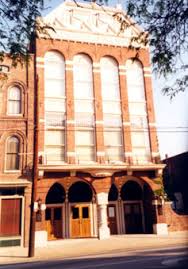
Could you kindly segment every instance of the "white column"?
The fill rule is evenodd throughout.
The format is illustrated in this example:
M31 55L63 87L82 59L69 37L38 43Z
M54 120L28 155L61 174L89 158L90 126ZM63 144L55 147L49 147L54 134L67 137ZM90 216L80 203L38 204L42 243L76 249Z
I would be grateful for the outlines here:
M108 197L108 193L107 193L101 192L103 193L98 193L97 196L98 211L99 215L99 239L106 239L110 237L110 232L107 221L107 211Z

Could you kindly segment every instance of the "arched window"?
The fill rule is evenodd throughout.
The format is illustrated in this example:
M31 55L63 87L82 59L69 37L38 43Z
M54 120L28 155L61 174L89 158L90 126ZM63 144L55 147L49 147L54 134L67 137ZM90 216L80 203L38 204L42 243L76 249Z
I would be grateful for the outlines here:
M19 156L20 150L20 143L19 139L15 136L11 136L13 137L9 137L6 144L6 170L19 170L20 168L20 163L19 165L20 160Z
M94 109L93 86L93 78L92 61L87 55L83 54L78 54L74 56L73 61L74 88L74 93L75 115L75 124L76 128L75 133L75 138L76 154L78 162L90 162L95 161L95 150L94 127Z
M14 87L9 88L8 93L8 114L14 115L21 114L21 89L19 87L15 86L12 86Z
M123 159L123 147L122 130L121 107L120 98L119 79L119 75L117 62L113 58L109 57L103 57L100 62L101 80L102 95L103 107L104 133L104 138L105 152L107 160L111 162L122 161Z
M65 62L64 57L59 53L54 51L50 51L45 54L44 61L44 66L45 88L45 122L46 126L45 137L45 155L47 163L53 163L64 162L65 158Z
M131 137L133 157L133 161L136 163L143 163L147 162L150 158L149 132L148 131L147 111L146 107L145 90L143 73L143 69L141 63L137 60L128 59L126 63L126 69L127 83L128 93L129 111L131 126Z

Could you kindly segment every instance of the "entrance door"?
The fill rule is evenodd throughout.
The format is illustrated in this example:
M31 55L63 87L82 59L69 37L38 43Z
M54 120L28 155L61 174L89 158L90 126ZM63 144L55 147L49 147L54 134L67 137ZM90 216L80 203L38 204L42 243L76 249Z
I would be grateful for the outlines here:
M80 205L72 205L71 208L71 237L75 238L90 237L91 235L91 229L90 214L90 210L89 205L84 205L78 204Z
M63 225L62 212L62 207L48 207L46 210L46 223L48 236L48 240L52 240L60 238L63 238L63 228L62 230Z
M139 233L143 233L142 219L141 204L139 203L127 203L129 204L124 204L124 215L125 219L126 233L130 234Z
M108 226L110 230L110 234L117 234L117 227L116 212L116 205L112 204L109 204L107 207L108 224Z

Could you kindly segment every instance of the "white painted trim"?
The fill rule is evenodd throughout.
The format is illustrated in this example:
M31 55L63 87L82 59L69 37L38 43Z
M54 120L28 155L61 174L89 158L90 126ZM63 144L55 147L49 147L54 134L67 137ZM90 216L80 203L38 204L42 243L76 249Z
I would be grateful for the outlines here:
M68 71L73 71L73 68L71 67L65 67L65 70Z
M124 152L124 153L126 157L130 157L133 156L133 152Z
M98 62L93 62L93 67L100 68L100 63Z
M36 57L36 61L39 62L44 62L44 57Z
M119 65L119 69L124 70L126 70L126 66L124 65Z
M131 122L123 122L123 126L131 126Z
M151 123L153 122L149 122L149 126L153 127L157 127L157 123L155 122Z
M72 152L74 151L70 152L67 152L67 156L71 157L75 157L76 156L76 152Z
M104 123L104 121L100 121L96 120L95 123L99 125L103 125Z
M126 76L126 72L119 72L119 76L120 75Z
M69 124L75 124L75 120L67 120L66 123Z
M143 70L146 72L151 72L151 70L152 72L151 67L143 67Z
M66 60L65 63L67 65L73 65L73 61L71 60Z
M97 153L97 156L105 156L105 152L99 151L97 151L96 155Z
M152 157L156 157L160 156L160 153L158 152L151 152L152 156Z
M40 64L36 64L36 67L39 68L44 68L44 65Z
M100 73L101 72L100 69L93 69L93 73Z

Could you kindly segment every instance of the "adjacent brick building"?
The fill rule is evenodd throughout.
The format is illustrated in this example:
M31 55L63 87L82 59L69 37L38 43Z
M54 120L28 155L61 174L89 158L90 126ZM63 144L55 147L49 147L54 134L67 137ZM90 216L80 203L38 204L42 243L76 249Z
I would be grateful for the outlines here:
M28 239L30 212L31 178L31 173L33 158L33 121L34 95L33 56L27 66L19 64L13 68L11 59L7 56L1 64L0 67L0 130L0 246L7 246L22 245L29 240Z

